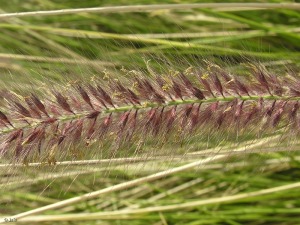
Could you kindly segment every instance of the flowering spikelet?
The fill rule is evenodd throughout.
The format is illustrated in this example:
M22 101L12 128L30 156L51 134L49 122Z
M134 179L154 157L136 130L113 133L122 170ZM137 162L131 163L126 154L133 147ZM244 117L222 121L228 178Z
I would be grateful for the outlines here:
M151 78L135 74L131 79L116 80L112 79L108 81L96 80L91 84L77 84L66 92L49 90L53 97L40 98L35 94L22 98L8 95L6 99L8 103L8 107L0 111L0 154L1 158L24 160L38 160L44 158L49 154L63 154L68 155L67 150L83 145L89 146L98 141L101 143L98 148L106 144L117 149L128 143L134 144L144 142L150 137L155 137L156 142L163 142L173 139L182 139L191 135L199 135L206 131L212 132L225 131L239 134L244 131L254 132L269 128L275 131L278 126L293 129L299 129L299 120L300 80L282 77L273 75L261 66L250 65L252 76L246 78L231 74L217 66L210 66L207 72L195 67L191 73L179 72L174 76L166 77L157 75Z

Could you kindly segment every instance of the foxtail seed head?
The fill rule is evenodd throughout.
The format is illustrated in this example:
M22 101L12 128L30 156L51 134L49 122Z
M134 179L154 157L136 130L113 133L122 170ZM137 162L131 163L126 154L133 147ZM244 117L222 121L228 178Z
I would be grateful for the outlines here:
M56 149L56 154L66 154L66 150L81 143L88 145L100 141L101 146L108 145L117 149L125 143L140 143L150 137L158 142L165 142L175 137L181 136L200 134L206 130L234 132L240 134L244 131L251 131L277 129L279 126L299 130L299 115L300 81L297 77L288 80L283 77L273 75L260 65L251 67L252 76L246 79L230 74L216 65L205 72L190 68L188 73L179 71L176 76L168 77L158 76L151 78L137 74L133 74L131 79L123 82L111 79L107 81L95 81L91 84L75 84L68 96L57 90L48 90L52 93L53 98L40 99L34 92L22 100L9 96L7 97L8 107L0 111L0 156L4 158L22 160L38 160L44 158L51 150ZM167 83L169 88L164 88Z

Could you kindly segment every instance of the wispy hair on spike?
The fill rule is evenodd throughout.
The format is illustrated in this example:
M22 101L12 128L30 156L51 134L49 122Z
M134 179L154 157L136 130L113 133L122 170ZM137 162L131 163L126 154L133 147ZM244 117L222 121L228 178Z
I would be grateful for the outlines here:
M14 127L10 121L4 113L0 111L0 120L6 127L7 125L8 124L13 127Z
M99 150L103 145L110 146L114 153L124 145L142 143L155 139L155 144L181 140L190 137L199 137L204 133L219 133L223 132L234 133L266 131L275 130L279 127L289 129L299 129L299 105L300 95L298 91L300 80L294 79L287 79L283 76L276 76L259 65L257 66L251 64L250 69L251 76L242 78L210 63L207 72L202 68L194 68L194 78L189 73L180 71L168 76L155 72L155 76L146 77L140 73L133 74L131 78L110 79L106 81L98 79L86 84L77 84L64 92L57 89L47 91L51 94L47 98L39 97L35 92L24 98L24 102L14 97L7 99L8 107L0 110L0 154L2 158L13 160L39 161L49 155L70 157L73 153L68 153L68 149L99 144Z

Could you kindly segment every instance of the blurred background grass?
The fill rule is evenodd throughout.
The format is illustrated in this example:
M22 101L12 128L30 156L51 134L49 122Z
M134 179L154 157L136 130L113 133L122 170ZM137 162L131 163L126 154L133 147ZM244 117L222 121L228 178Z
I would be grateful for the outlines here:
M93 76L102 76L106 73L110 73L117 77L122 73L121 68L147 70L146 60L151 59L151 66L161 71L165 68L184 69L192 65L200 65L204 59L213 61L231 70L244 72L240 65L248 61L261 62L280 74L288 71L299 72L300 28L300 12L292 9L265 9L235 8L220 9L160 10L149 12L115 13L85 13L55 16L8 18L0 19L0 88L14 90L22 93L40 89L39 85L54 85L61 82L89 79ZM218 162L149 183L57 210L47 211L48 214L107 212L124 209L142 208L152 206L164 206L189 202L198 199L206 199L249 192L296 182L300 174L298 153L284 153L256 153L231 157L224 162ZM0 215L9 216L38 207L153 173L156 171L181 165L199 158L162 161L158 159L147 162L108 166L104 165L82 166L74 166L62 169L49 167L34 169L16 169L2 175L0 197ZM97 220L69 222L52 222L58 224L191 224L300 224L300 212L299 189L295 189L258 197L247 198L230 203L207 205L163 212L129 214ZM8 1L0 0L0 13L121 5L158 4L162 1L131 1L27 0L12 0ZM162 3L199 3L199 1L189 1L175 0ZM233 1L243 3L249 1ZM283 1L269 1L274 3ZM10 180L5 183L8 176Z

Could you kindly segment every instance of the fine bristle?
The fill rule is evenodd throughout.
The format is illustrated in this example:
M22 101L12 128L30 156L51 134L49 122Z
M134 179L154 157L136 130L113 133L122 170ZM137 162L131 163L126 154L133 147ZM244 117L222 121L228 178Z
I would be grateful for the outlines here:
M300 81L287 81L282 77L273 75L260 65L256 66L250 65L252 77L242 78L231 74L216 66L205 72L196 69L192 73L194 77L184 72L179 72L169 77L159 76L148 78L140 76L134 76L130 82L135 85L130 85L125 81L111 79L107 82L101 81L96 81L91 84L78 84L69 92L69 96L58 90L50 91L55 98L41 100L35 93L21 100L9 96L7 100L9 106L4 113L0 110L1 138L0 155L9 159L36 160L50 154L63 154L52 149L70 148L76 144L83 143L87 146L96 141L110 143L111 148L118 148L127 143L135 143L146 140L150 136L155 136L158 142L165 142L174 136L183 138L190 134L201 134L205 129L216 132L223 131L238 133L248 131L275 130L279 126L294 129L299 129L299 120L298 116L300 93L298 89Z

